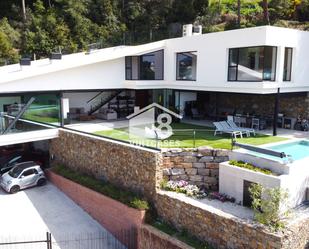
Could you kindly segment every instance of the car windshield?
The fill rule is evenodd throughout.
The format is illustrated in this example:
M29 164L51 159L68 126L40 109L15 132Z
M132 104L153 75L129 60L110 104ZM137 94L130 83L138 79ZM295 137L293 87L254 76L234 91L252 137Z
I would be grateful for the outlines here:
M21 167L17 167L19 166L12 168L8 173L11 177L16 178L20 175L23 170L23 168Z

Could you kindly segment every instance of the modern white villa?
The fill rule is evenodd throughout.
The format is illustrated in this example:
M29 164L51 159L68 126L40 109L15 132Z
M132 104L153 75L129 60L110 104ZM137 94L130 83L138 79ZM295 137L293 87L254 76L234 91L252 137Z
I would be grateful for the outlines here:
M53 54L51 58L34 61L22 59L20 64L4 66L0 68L0 132L0 146L52 139L57 137L59 127L91 133L106 129L126 128L128 124L126 117L135 111L153 103L157 103L183 116L187 120L201 124L210 124L214 121L224 120L231 115L239 125L245 127L253 127L258 130L270 129L275 136L278 132L277 128L289 130L303 129L301 121L309 120L309 32L268 26L257 27L207 34L187 32L183 37L165 40L137 46L119 46L67 55ZM279 176L260 180L256 176L247 179L244 172L241 178L239 172L226 170L220 176L227 184L219 185L229 194L235 194L238 201L243 202L243 180L252 181L256 180L270 186L285 186L298 192L293 200L294 206L305 200L309 174L302 175L300 185L293 185L298 179L292 176L293 166L275 164L274 172L285 175L281 180ZM298 176L309 159L309 153L305 164L296 167ZM286 175L291 176L285 181ZM187 29L193 28L189 25Z

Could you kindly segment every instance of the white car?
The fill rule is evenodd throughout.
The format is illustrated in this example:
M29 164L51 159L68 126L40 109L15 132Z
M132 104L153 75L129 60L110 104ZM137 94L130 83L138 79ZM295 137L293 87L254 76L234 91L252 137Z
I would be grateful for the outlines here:
M36 163L31 161L32 162L25 162L17 164L9 171L1 176L0 180L0 184L3 189L8 192L13 194L14 193L18 192L19 190L34 186L41 186L45 184L46 182L46 178L40 166Z

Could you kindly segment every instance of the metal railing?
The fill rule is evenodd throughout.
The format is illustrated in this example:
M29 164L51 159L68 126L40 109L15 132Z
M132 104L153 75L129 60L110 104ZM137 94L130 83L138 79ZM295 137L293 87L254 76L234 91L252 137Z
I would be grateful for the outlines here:
M42 239L37 239L41 237L35 236L30 236L12 235L8 236L0 235L0 249L45 249L43 248L52 249L119 249L133 249L137 248L137 234L135 228L129 229L123 229L116 232L112 234L107 231L104 231L92 233L82 233L60 234L56 232L53 235L47 231L45 239L42 235Z
M5 242L0 242L0 247L1 249L4 248L8 249L15 248L43 248L52 249L52 240L51 233L47 232L46 233L46 238L41 240L18 240L8 241L8 239L5 239L1 238L0 237L1 241L7 241Z

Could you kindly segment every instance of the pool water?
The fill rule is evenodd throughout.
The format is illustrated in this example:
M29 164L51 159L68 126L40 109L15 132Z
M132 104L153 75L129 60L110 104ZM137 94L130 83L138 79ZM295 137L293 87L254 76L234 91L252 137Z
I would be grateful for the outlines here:
M290 156L293 161L302 159L308 157L309 159L309 140L300 140L302 141L297 141L293 142L285 143L269 146L263 146L263 149L264 148L279 152L283 152L287 155ZM285 160L285 159L269 155L251 151L247 151L249 154L277 161L281 162Z
M309 156L309 141L304 140L300 140L302 141L299 141L270 146L266 146L266 148L276 151L280 152L284 152L286 155L290 155L291 156L293 160L299 160Z

